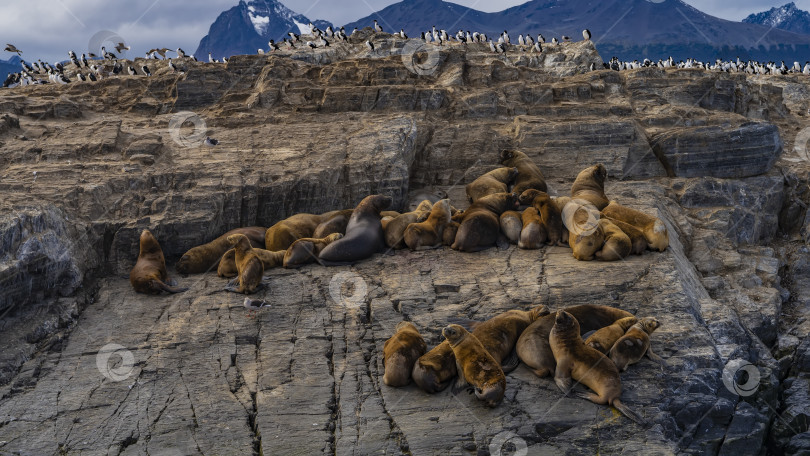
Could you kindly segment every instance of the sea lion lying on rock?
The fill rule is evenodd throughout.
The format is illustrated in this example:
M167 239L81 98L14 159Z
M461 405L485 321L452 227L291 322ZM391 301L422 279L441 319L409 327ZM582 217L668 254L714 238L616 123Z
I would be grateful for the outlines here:
M639 211L619 204L615 201L611 201L602 211L606 217L627 223L641 230L651 250L665 251L669 243L667 229L662 220Z
M231 247L227 239L231 234L243 234L248 238L252 246L258 248L264 248L265 244L265 235L266 229L262 227L248 227L244 228L239 228L229 231L210 242L193 248L187 251L180 259L175 266L176 271L181 274L193 274L206 272L216 267L222 257Z
M406 245L412 250L422 250L436 248L442 245L444 229L449 222L451 217L450 210L450 204L448 199L443 199L434 204L426 220L418 223L413 223L407 226L404 233L404 240Z
M273 252L263 249L253 248L253 252L261 261L265 271L273 268L282 266L284 256L286 251L281 251ZM232 248L223 255L217 270L218 276L226 278L236 277L238 273L235 257L235 249Z
M383 351L384 355L383 361L384 369L383 381L387 386L400 387L410 384L414 364L426 351L426 344L415 325L406 321L402 321L397 325L395 334L384 343Z
M500 225L499 216L505 211L510 209L514 210L519 208L518 195L514 193L498 193L483 197L474 203L465 211L452 248L459 251L474 252L483 250L495 245L500 233Z
M384 234L380 220L380 212L391 204L393 198L382 195L370 195L363 199L354 210L347 226L346 233L344 237L326 246L320 253L318 260L321 265L329 266L353 264L383 250L385 246Z
M532 159L522 152L514 150L503 150L500 155L500 163L505 166L510 167L516 167L519 173L515 179L512 191L519 195L529 189L536 189L545 192L549 191L542 173Z
M485 196L497 193L507 193L509 184L511 184L518 173L518 169L514 167L502 167L488 172L482 175L466 186L465 190L470 202L474 203Z
M333 233L323 238L304 238L296 240L286 251L283 256L283 268L297 268L304 265L317 262L318 256L323 249L331 243L340 239L344 236L342 233Z

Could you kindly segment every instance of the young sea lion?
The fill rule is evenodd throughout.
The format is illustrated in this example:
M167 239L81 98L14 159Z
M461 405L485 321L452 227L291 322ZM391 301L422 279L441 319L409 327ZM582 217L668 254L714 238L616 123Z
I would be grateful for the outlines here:
M634 226L622 221L605 216L607 215L602 214L604 218L609 219L612 223L618 227L630 238L631 244L631 254L636 255L641 255L647 249L648 243L642 231Z
M304 265L317 262L318 255L326 246L335 241L341 239L344 235L341 233L333 233L323 238L304 238L296 240L286 251L283 256L283 268L297 268Z
M187 251L180 259L175 266L176 271L181 274L193 274L206 272L216 267L224 253L231 248L231 244L227 241L227 237L233 234L243 234L247 236L252 246L258 248L264 248L265 244L265 235L266 229L263 227L248 227L244 228L239 228L229 231L210 242L193 248Z
M470 202L474 203L485 196L497 193L508 193L508 187L518 174L518 169L513 167L504 167L493 170L482 175L466 186L465 189Z
M624 335L628 328L635 324L639 320L634 316L632 317L626 317L618 320L612 324L595 331L592 335L585 340L586 344L606 355L616 342Z
M512 372L519 364L519 360L514 350L519 337L528 326L541 317L550 313L546 306L541 305L528 311L516 310L510 310L497 315L483 322L475 323L473 328L472 333L499 364L505 373Z
M474 252L486 249L494 245L498 239L500 232L499 215L509 209L515 209L519 208L518 195L514 193L498 193L483 197L471 205L465 212L454 243L451 247L455 250Z
M563 222L561 210L548 194L535 189L530 189L523 192L520 197L520 201L522 205L530 205L536 209L540 217L542 225L547 236L548 245L562 245L563 233Z
M597 164L581 171L577 176L571 188L571 195L572 199L581 199L589 202L595 206L598 210L602 210L608 205L609 201L604 192L604 183L608 173L602 164Z
M424 200L414 211L401 214L389 221L384 228L385 242L388 247L395 249L401 249L406 247L404 236L404 232L409 225L417 222L420 217L424 214L429 214L432 208L432 203L428 200Z
M518 195L531 188L546 192L548 191L547 186L542 173L535 163L525 154L519 151L511 150L503 150L500 155L500 163L505 166L518 168L518 173L512 191L518 194Z
M446 388L457 374L456 364L452 348L446 339L427 353L420 357L415 364L412 373L412 377L415 383L424 391L430 394L440 392Z
M664 360L651 351L650 336L660 325L659 321L652 317L644 317L639 321L628 329L626 333L615 343L609 353L610 357L619 371L624 371L628 366L637 362L646 354L652 360L661 364L665 364Z
M523 211L522 218L523 227L519 237L518 247L522 249L539 249L547 239L547 234L543 225L539 212L533 207L528 207Z
M551 374L555 371L556 363L549 345L549 335L555 321L555 313L541 317L530 325L521 335L516 345L516 351L519 358L537 375L541 377ZM587 304L568 307L565 310L574 316L579 322L583 333L596 330L612 324L619 319L634 316L627 311L607 306Z
M629 255L632 249L632 242L628 235L623 232L619 227L614 224L608 219L602 218L598 222L601 229L605 236L605 240L601 250L595 252L595 257L603 261L616 261L624 258Z
M667 228L661 220L637 210L628 207L622 206L615 201L611 201L603 210L604 215L610 218L622 221L640 229L643 233L650 249L653 250L664 251L669 245Z
M461 326L452 324L443 329L443 335L450 344L455 357L458 375L455 390L460 390L469 384L474 388L476 397L484 401L489 407L495 407L503 398L506 386L505 375L500 365L484 347L478 339Z
M353 264L383 250L385 246L384 234L380 222L380 212L391 204L393 198L382 195L370 195L363 199L354 210L347 226L346 233L344 237L326 246L320 253L318 260L320 264L327 266Z
M395 334L385 342L383 349L384 356L383 360L384 368L383 382L388 386L397 387L409 385L415 362L426 352L426 344L415 325L406 321L402 321L397 325Z
M508 238L510 243L517 244L520 240L520 235L523 228L522 216L521 212L512 210L504 211L500 216L500 222L501 232Z
M273 252L263 249L253 248L253 252L261 261L265 271L272 268L282 266L284 256L286 251ZM223 256L219 264L217 272L218 276L226 278L235 277L239 274L235 258L235 249L231 248Z
M320 223L313 232L311 237L315 239L322 239L334 233L345 234L346 227L351 216L353 209L345 209L333 214L329 213L322 215L323 222Z
M404 233L404 240L406 245L412 250L424 250L439 247L442 245L444 229L450 221L450 204L448 199L443 199L434 204L426 220L418 223L413 223L407 226Z
M644 424L643 418L624 404L619 399L622 389L619 372L616 367L606 356L595 349L585 344L580 334L580 326L576 318L564 310L559 310L556 315L555 322L549 337L549 343L556 362L555 377L555 382L563 393L567 395L571 388L573 379L593 390L596 394L588 392L575 392L578 396L598 404L610 404L636 423Z
M189 289L185 288L176 287L174 281L169 279L166 269L164 256L161 248L157 240L149 230L144 229L140 235L139 244L139 253L137 261L130 273L129 277L131 285L136 292L148 294L158 294L162 291L173 293L179 293Z
M252 248L247 237L241 234L229 235L228 240L234 247L235 261L239 276L226 286L225 290L239 293L252 294L258 288L261 283L264 271L263 264Z

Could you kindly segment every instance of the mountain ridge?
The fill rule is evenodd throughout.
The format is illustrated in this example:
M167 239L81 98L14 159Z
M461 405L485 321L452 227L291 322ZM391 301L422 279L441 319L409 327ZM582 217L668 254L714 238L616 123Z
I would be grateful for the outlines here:
M753 24L757 24L803 34L810 34L810 12L799 9L793 1L780 7L774 7L767 11L752 14L743 19L742 22Z

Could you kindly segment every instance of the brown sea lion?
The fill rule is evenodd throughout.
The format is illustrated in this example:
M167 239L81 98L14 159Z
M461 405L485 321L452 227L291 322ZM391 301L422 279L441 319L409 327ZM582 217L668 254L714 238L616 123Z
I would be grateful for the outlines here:
M594 228L584 229L574 228L567 224L569 231L569 242L574 258L581 261L589 261L594 259L596 253L603 248L605 240L605 233L603 229L603 224L600 224L600 220L596 220ZM593 222L584 220L588 215L582 215L583 211L580 209L574 217L574 225L581 227L591 227ZM569 207L573 202L566 206Z
M383 381L386 385L394 387L401 387L409 384L415 363L427 350L426 344L415 325L406 321L402 321L397 325L395 334L384 343L383 351L384 355L383 361L384 369Z
M474 203L485 196L497 193L507 193L509 184L514 180L518 173L518 169L514 167L504 167L493 170L482 175L466 186L465 190L470 202Z
M631 254L636 255L641 255L647 249L648 245L647 241L642 231L634 226L622 221L608 217L603 214L603 217L608 219L619 228L630 238L631 244Z
M634 316L620 319L610 325L597 330L584 341L588 345L606 355L616 342L624 335L628 328L635 324L639 320Z
M519 208L518 195L514 193L499 193L483 197L471 205L465 212L454 243L451 248L462 251L471 252L480 251L495 245L500 233L500 227L499 216L505 211L510 209L514 210Z
M610 404L636 423L643 424L645 420L639 415L621 402L620 397L622 389L619 372L614 364L603 354L597 350L585 344L580 334L580 326L576 318L564 310L559 310L556 315L555 322L549 336L549 344L557 364L554 377L555 382L563 393L567 395L572 388L572 379L590 388L595 393L587 392L575 392L577 396L587 399L597 404Z
M568 196L560 196L556 197L551 197L552 201L560 212L561 216L564 208L567 203L571 201L571 198ZM569 232L564 222L561 229L561 243L567 245L569 241Z
M262 262L265 272L269 269L282 266L285 251L272 252L264 249L253 248L253 251ZM238 275L238 271L235 258L235 249L232 248L223 255L218 267L218 276L226 278L235 277Z
M605 240L601 249L595 253L596 258L605 261L616 261L624 258L629 255L632 249L632 242L628 235L623 232L619 227L614 224L608 219L604 218L599 220L599 225L605 236Z
M248 227L244 228L239 228L229 231L210 242L193 248L187 251L180 259L175 266L177 272L183 274L193 274L206 272L216 267L224 253L231 248L231 244L227 241L227 237L233 234L243 234L247 236L252 246L258 248L264 248L265 244L265 235L266 229L263 227Z
M506 385L505 375L500 365L484 347L479 340L460 325L451 324L445 327L442 332L452 348L456 364L458 376L454 390L457 392L469 384L474 388L476 397L483 401L490 407L495 407L504 397Z
M388 222L384 228L385 242L388 247L395 249L402 249L407 246L404 239L404 233L407 227L413 223L417 223L419 219L422 215L426 215L430 213L433 204L428 200L423 200L414 211L404 213L399 215Z
M341 239L344 235L338 232L329 235L322 238L304 238L296 240L286 251L283 256L283 268L297 268L304 265L317 262L318 255L326 246L335 241Z
M380 213L380 218L387 217L395 218L402 214L400 212L387 210L389 211L381 211Z
M628 329L626 333L615 343L609 352L609 356L619 371L624 371L630 365L640 361L645 354L652 360L661 364L665 364L664 360L651 351L650 336L660 325L659 321L652 317L644 317Z
M443 199L434 204L426 220L418 223L413 223L407 226L404 233L404 240L406 245L412 250L424 250L439 247L442 245L444 229L450 221L450 204L448 199Z
M439 392L446 388L457 374L456 364L452 348L449 343L445 340L427 353L420 357L415 364L412 373L412 377L415 383L424 391L431 394Z
M321 215L305 213L299 213L278 222L266 230L265 239L265 250L276 251L286 250L297 239L308 237L312 237L315 230L324 219Z
M518 367L519 360L515 352L515 346L519 337L528 326L541 317L550 313L546 306L541 305L528 311L516 310L510 310L497 315L483 322L475 323L472 333L481 343L484 347L501 366L505 374Z
M136 292L148 294L158 294L162 291L173 293L178 293L188 290L188 288L177 287L173 280L169 279L165 265L165 259L161 248L157 240L149 230L144 229L140 235L139 244L139 254L135 265L132 269L129 277L131 285Z
M536 209L540 216L541 222L546 234L548 244L556 246L563 245L563 222L561 210L548 194L535 189L530 189L523 192L520 197L520 201L522 205L531 205Z
M311 238L320 239L325 238L334 233L346 234L344 233L353 209L345 209L333 214L329 213L322 215L322 221L313 232Z
M522 215L520 211L509 210L502 213L500 217L500 222L501 232L508 238L510 243L517 244L520 240L520 235L523 228Z
M460 226L460 222L450 221L445 227L443 234L442 240L442 244L446 246L451 246L455 241L458 229Z
M526 190L531 188L546 192L548 191L546 183L542 173L532 159L522 152L513 150L503 150L500 155L500 163L505 166L518 168L518 172L512 191L519 195Z
M385 246L384 234L380 222L380 211L389 206L393 198L382 195L370 195L363 199L354 210L346 229L346 233L344 237L327 245L320 253L318 260L320 264L327 266L353 264L383 250Z
M604 192L604 183L608 174L603 164L597 164L581 171L577 176L571 188L571 195L572 199L581 199L589 202L595 206L598 210L602 210L608 205L609 201Z
M555 314L551 314L542 317L530 325L521 335L516 345L516 351L519 357L536 375L543 377L554 373L556 364L549 345L549 335L555 320ZM612 324L619 319L634 316L627 311L607 306L587 304L572 306L565 309L579 321L583 334Z
M639 211L619 204L615 201L611 201L603 210L604 215L612 219L619 220L640 229L643 233L650 249L652 250L665 251L669 244L668 232L666 227L662 220Z
M261 284L262 279L264 272L263 264L252 248L247 237L241 234L229 235L228 240L234 247L235 261L239 276L226 286L225 290L240 293L251 294L257 290Z
M538 249L547 241L547 234L544 227L539 212L533 207L528 207L523 211L522 218L523 227L520 236L518 247L522 249Z

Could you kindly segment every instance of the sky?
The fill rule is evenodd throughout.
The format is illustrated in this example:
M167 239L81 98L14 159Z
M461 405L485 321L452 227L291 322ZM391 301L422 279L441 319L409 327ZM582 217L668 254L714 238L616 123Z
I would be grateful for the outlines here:
M126 56L130 58L140 56L151 47L181 47L188 53L193 53L213 22L220 13L237 4L239 0L195 0L191 1L171 0L47 0L17 1L3 0L0 17L0 44L11 43L23 51L23 59L31 61L37 58L52 62L67 59L67 50L72 49L79 53L86 52L93 37L111 31L133 47ZM399 0L280 0L289 8L312 19L325 19L340 25L360 19ZM740 20L751 13L763 11L789 2L791 0L684 0L705 13L730 20ZM456 3L487 12L499 11L525 2L527 0L455 0ZM810 0L794 0L800 9L810 10ZM0 59L8 59L12 54L1 52Z

